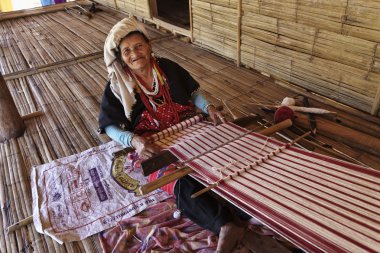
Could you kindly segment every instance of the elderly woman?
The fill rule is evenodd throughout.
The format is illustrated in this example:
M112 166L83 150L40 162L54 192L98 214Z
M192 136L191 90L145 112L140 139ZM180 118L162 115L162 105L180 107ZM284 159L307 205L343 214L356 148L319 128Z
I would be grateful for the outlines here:
M141 157L147 158L160 151L158 147L147 141L146 136L162 130L187 118L195 115L195 107L207 114L214 123L225 121L221 113L200 94L199 85L186 70L170 60L162 58L156 58L152 56L152 48L144 27L133 18L129 18L121 21L114 26L106 39L105 48L105 61L109 72L110 82L106 87L102 101L99 119L100 129L106 132L111 138L127 147L133 147ZM224 206L213 198L211 194L205 194L192 200L190 195L204 187L189 176L184 176L174 186L174 191L177 201L186 216L201 226L219 235L217 252L230 252L239 240L243 237L245 229L234 224L234 220L238 219L231 209Z

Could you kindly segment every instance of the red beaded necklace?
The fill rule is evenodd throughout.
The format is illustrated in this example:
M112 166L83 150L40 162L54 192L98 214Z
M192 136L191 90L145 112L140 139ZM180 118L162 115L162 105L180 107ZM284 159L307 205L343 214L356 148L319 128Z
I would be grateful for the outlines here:
M156 111L152 104L152 103L158 106L161 106L153 98L163 98L163 103L167 103L169 107L173 108L174 116L174 124L180 123L180 118L177 111L176 112L174 103L171 98L169 90L169 86L168 81L166 76L158 65L156 60L152 57L151 63L154 71L156 72L158 81L158 93L155 95L149 95L144 92L139 86L149 87L144 80L130 71L128 67L126 67L126 70L129 75L134 78L137 83L136 90L140 97L143 103L153 118L157 118L156 115Z

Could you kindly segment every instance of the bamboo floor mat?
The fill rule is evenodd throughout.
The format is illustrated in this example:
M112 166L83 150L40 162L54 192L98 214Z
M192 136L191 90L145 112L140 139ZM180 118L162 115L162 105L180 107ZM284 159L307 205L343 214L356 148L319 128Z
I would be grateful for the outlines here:
M27 129L23 136L0 144L0 190L1 218L0 247L2 252L102 252L96 235L82 241L60 245L49 238L36 232L33 225L29 225L9 234L4 230L10 225L31 215L32 202L29 176L32 166L49 162L55 159L75 154L108 141L109 137L97 135L97 120L101 98L107 79L107 75L102 56L103 43L110 28L125 15L105 11L97 12L91 20L77 16L72 16L62 11L0 22L0 70L2 74L9 77L7 84L21 116L43 109L45 115L26 121ZM175 61L187 69L202 86L210 100L219 105L227 105L237 117L253 114L259 114L270 121L274 114L263 112L255 103L274 104L286 97L293 97L296 93L276 84L269 78L251 70L236 67L234 63L187 43L173 39L165 33L147 26L153 40L153 47L156 54ZM316 136L320 140L337 147L351 156L376 168L380 168L380 159L372 155L341 144L325 136ZM311 99L311 106L318 106L338 112L339 117L350 125L359 124L359 129L379 133L379 124L363 120ZM69 64L60 67L53 64L88 55L98 53L96 57L80 62L73 61ZM52 67L44 71L38 71L15 78L10 78L16 73L28 71L47 65Z

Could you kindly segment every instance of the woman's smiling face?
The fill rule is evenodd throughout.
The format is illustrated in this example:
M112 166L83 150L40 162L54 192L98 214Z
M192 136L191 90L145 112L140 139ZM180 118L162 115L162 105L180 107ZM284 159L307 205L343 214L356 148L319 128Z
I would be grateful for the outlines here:
M145 68L151 67L150 62L151 64L151 46L142 35L138 33L133 34L129 35L122 40L119 46L121 53L121 57L124 62L128 66L131 71L141 70Z

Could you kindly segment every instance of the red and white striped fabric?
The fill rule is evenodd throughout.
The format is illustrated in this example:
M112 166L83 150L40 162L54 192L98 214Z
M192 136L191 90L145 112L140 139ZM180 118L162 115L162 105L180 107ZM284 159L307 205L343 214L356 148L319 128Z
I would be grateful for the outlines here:
M343 161L293 147L285 149L269 159L237 177L220 183L214 190L229 201L239 207L306 251L311 252L380 252L380 172L372 169L366 168ZM213 183L237 170L247 166L285 144L273 139L254 133L230 123L224 124L214 127L206 122L201 122L157 141L164 146L170 146L170 151L198 173L194 176L207 184Z

